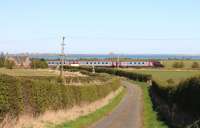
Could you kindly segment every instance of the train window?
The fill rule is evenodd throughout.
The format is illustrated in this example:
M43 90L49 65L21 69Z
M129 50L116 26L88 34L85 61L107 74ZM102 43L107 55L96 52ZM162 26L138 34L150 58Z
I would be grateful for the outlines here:
M100 62L97 63L100 64Z
M144 64L144 62L141 63Z
M93 63L96 64L96 62Z
M92 62L89 63L92 64Z
M104 62L101 63L104 64Z
M88 62L85 63L88 64Z
M105 63L108 64L108 62Z
M137 64L135 61L134 64Z

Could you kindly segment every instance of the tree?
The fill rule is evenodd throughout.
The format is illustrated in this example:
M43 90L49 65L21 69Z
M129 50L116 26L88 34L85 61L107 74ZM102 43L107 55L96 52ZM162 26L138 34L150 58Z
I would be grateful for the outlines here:
M35 69L42 68L40 69L48 68L48 66L47 62L43 59L39 60L32 60L31 64L31 68Z
M5 65L5 58L4 53L1 53L0 58L0 67L4 67Z
M5 63L5 67L8 69L13 69L15 66L15 62L10 60L6 60Z
M192 67L193 68L199 68L199 63L197 62L193 62Z

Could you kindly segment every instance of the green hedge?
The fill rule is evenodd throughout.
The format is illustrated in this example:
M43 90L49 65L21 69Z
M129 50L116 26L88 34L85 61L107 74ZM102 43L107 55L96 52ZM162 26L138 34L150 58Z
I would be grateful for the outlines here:
M106 68L100 67L96 67L95 70L96 72L101 73L106 73L110 74L124 77L128 78L132 80L140 81L141 82L145 82L149 80L151 80L151 75L142 74L126 71L120 70L112 68ZM82 71L86 70L87 71L92 72L92 68L90 67L72 67L67 66L63 67L67 70L74 71Z
M161 117L171 126L177 128L183 128L187 126L200 119L200 92L200 76L196 76L198 77L193 77L179 83L178 85L169 87L164 87L160 85L154 81L152 86L150 90L153 103L154 103L155 108L159 113L160 117Z
M55 110L65 108L69 108L73 106L74 105L80 104L83 102L92 102L96 100L104 97L110 93L112 91L114 91L119 88L120 84L118 83L120 83L118 79L113 79L101 85L97 85L75 86L65 86L61 84L49 81L48 79L43 79L45 80L40 79L36 79L18 78L10 76L4 75L0 75L0 122L4 118L6 114L9 114L14 116L14 117L22 113L27 111L31 111L35 115L41 114L47 110Z
M160 85L155 82L153 82L153 84L152 89L161 97L170 104L174 104L175 103L180 107L185 110L193 112L200 115L200 95L200 76L196 76L198 77L193 77L181 82L177 85L173 87L174 86L168 87L164 87Z

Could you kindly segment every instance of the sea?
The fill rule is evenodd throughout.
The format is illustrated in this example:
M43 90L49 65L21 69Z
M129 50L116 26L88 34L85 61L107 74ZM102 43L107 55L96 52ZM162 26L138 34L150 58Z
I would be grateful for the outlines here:
M200 55L191 55L169 54L69 54L64 56L66 60L71 60L88 59L100 59L117 58L121 58L138 59L147 59L164 60L200 60ZM60 59L60 55L58 54L30 54L32 55L28 55L32 58L37 59L54 60Z

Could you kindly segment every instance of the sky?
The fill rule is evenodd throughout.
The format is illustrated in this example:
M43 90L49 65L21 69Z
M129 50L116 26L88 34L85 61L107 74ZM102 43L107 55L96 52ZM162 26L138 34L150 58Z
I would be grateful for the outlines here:
M65 53L72 54L90 54L88 53L99 54L117 53L126 54L200 54L200 0L97 0L17 0L2 0L0 6L0 51L11 53L59 53L62 36L66 37L65 43L66 41Z

